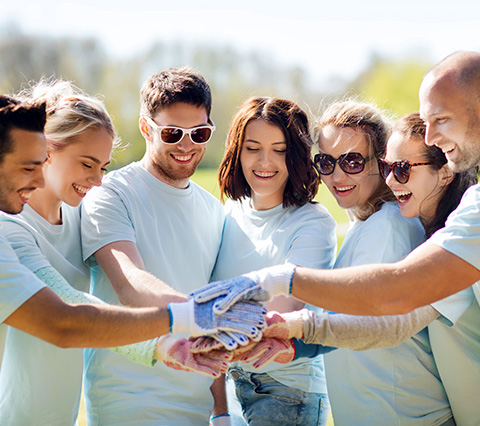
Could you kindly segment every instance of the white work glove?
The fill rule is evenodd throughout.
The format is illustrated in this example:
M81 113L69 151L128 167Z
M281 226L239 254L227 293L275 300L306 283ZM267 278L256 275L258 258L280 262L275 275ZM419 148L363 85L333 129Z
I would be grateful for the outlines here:
M210 419L210 426L231 426L231 423L230 414L221 414L223 415L212 416Z
M213 311L214 300L205 303L197 304L193 298L188 301L181 303L170 303L168 307L170 315L170 329L172 333L185 332L189 333L194 337L205 335L211 335L220 332L229 332L242 334L249 338L255 338L260 334L266 323L264 316L267 312L265 308L259 304L243 302L237 303L222 314L218 314Z
M295 270L295 265L289 264L285 264L254 271L228 280L213 282L189 294L198 303L203 303L215 300L213 307L214 312L218 314L222 314L232 307L235 303L242 300L246 301L250 300L260 302L269 300L275 296L281 294L290 295L292 278Z

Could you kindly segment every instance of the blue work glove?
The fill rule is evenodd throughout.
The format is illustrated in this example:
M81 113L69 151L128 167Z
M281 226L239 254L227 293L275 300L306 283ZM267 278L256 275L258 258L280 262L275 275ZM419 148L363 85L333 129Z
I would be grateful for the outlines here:
M200 304L196 303L194 299L190 299L189 301L181 303L170 303L168 306L170 317L170 329L171 333L186 332L195 337L198 336L215 334L220 331L225 332L239 333L251 338L255 338L259 335L266 324L264 317L267 311L263 306L257 304L244 302L237 303L230 309L222 314L218 314L213 311L213 305L215 300Z
M213 307L214 312L218 314L222 314L232 307L235 303L242 300L246 301L250 300L260 302L269 300L275 296L281 294L290 295L292 278L295 270L295 265L289 264L285 264L254 271L228 280L213 282L189 294L198 303L203 303L215 300Z

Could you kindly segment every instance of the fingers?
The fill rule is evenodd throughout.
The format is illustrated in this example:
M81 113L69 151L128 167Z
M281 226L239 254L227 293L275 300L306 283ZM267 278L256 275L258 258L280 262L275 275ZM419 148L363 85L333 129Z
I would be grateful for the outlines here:
M293 346L290 340L283 340L272 338L266 338L261 341L252 351L242 358L242 362L251 362L257 359L252 365L254 369L259 369L267 365L273 361L284 363L287 363L293 360L295 353Z

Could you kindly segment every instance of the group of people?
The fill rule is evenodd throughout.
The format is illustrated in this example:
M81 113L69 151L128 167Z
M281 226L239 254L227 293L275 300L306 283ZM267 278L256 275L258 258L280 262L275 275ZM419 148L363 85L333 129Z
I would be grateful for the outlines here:
M1 289L0 310L3 327L8 326L0 374L0 423L7 425L75 425L83 383L88 425L325 425L331 409L335 425L478 425L480 421L476 400L480 390L480 332L479 247L477 168L480 158L480 56L477 52L456 52L427 72L420 89L420 112L413 112L392 124L376 106L352 100L334 102L312 127L307 115L297 103L279 98L253 97L244 102L232 120L218 174L222 204L191 180L215 128L211 115L212 94L204 78L189 68L170 69L151 76L141 88L139 127L147 145L143 159L103 176L119 141L104 104L66 81L43 81L13 97L0 96L0 209ZM322 181L351 220L349 229L337 256L334 218L314 198Z

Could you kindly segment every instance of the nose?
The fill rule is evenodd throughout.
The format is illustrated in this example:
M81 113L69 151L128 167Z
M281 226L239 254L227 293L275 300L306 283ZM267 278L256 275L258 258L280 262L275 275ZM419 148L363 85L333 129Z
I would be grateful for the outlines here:
M184 134L183 139L182 137L181 141L176 144L176 148L182 151L187 152L191 151L195 145L192 141L189 134Z
M343 180L347 174L342 170L338 163L337 163L334 168L334 170L332 174L331 175L333 181L335 182L339 182Z
M436 132L435 127L428 123L426 123L425 142L428 146L432 146L435 145L435 144L438 139L439 134Z
M96 170L92 172L92 173L88 178L88 182L94 186L100 186L102 182L104 174L103 170Z
M43 171L43 167L38 167L34 173L33 179L32 182L32 186L35 188L43 188L45 185L45 181Z
M386 184L391 188L392 188L396 181L394 177L393 171L390 171L388 175L385 180Z

